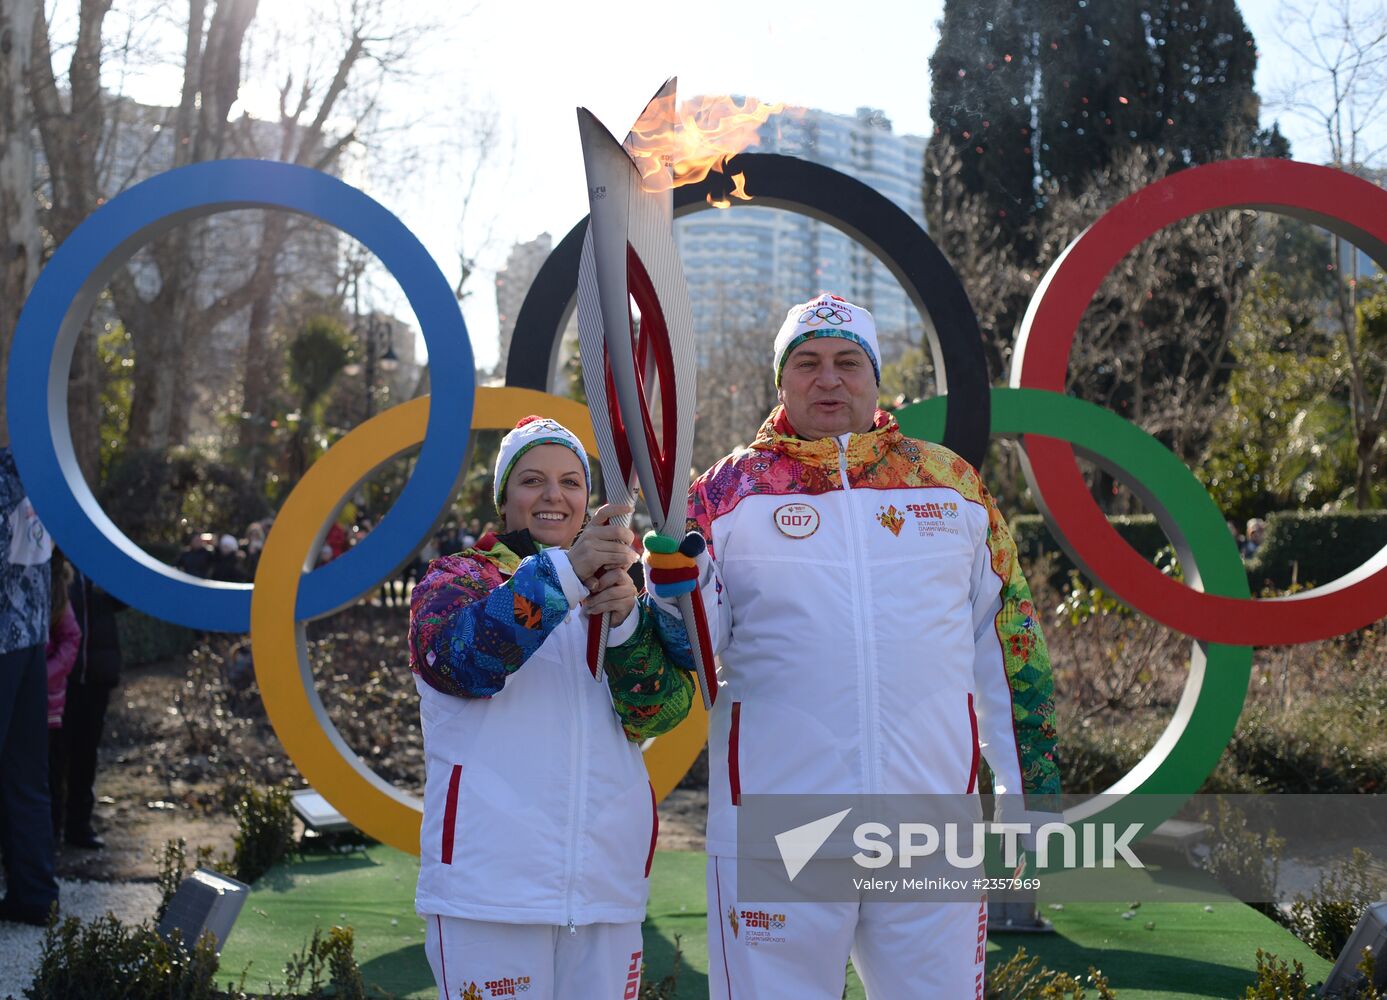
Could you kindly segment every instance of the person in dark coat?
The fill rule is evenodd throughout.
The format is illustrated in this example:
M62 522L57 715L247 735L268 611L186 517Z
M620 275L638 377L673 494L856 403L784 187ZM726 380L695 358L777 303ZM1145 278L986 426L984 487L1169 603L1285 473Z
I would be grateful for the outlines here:
M119 684L122 661L116 614L125 604L102 589L77 570L70 590L71 604L82 633L76 662L69 676L62 728L67 761L66 796L63 813L64 840L69 845L89 849L100 849L105 845L93 827L97 757L111 691Z
M8 445L0 444L0 861L5 875L5 895L0 901L0 920L43 926L60 894L54 871L55 853L48 788L47 677L45 656L51 604L50 563L53 545L27 496Z

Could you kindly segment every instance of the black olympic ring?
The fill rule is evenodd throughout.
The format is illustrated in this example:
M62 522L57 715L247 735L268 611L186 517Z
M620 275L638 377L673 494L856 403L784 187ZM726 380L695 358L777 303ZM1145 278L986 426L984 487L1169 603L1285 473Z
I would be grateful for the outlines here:
M783 155L749 153L730 158L722 173L674 190L675 217L710 208L706 197L722 198L733 174L744 173L749 205L784 209L830 224L876 255L899 281L921 315L930 344L938 394L948 397L943 443L975 466L980 465L988 447L990 424L990 384L976 315L957 273L923 229L903 210L865 183L826 166ZM575 306L578 262L587 222L585 217L562 239L541 268L518 314L506 367L506 385L547 391L556 367L560 335ZM806 297L818 289L805 289Z

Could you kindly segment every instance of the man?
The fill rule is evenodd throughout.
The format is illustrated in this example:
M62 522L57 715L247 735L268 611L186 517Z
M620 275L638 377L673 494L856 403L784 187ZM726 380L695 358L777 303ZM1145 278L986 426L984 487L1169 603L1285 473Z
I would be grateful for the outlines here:
M59 896L54 870L55 848L48 783L47 678L45 651L48 638L51 601L50 564L53 546L24 491L9 447L0 445L0 854L3 858L6 893L0 904L0 920L43 925Z
M790 310L775 340L774 371L780 401L750 447L722 460L692 485L689 526L706 538L710 558L699 556L698 576L720 660L720 693L710 720L708 852L709 983L714 998L840 998L849 954L872 998L981 997L987 903L980 892L971 902L857 900L765 904L738 898L738 865L781 865L773 856L738 844L740 798L752 794L976 794L980 751L994 774L994 791L1008 801L1059 792L1049 658L1006 523L971 465L940 445L905 438L890 415L877 409L879 358L874 321L866 309L826 294ZM655 594L692 587L694 563L675 569L676 556L646 557ZM763 911L773 914L774 933L749 933Z

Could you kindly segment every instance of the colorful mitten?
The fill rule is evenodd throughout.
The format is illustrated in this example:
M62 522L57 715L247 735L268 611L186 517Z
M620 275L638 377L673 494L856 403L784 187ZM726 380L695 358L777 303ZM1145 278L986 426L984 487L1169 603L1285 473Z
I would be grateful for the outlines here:
M699 532L690 531L681 541L650 531L644 537L647 588L655 597L673 602L681 595L694 592L701 574L700 557L705 558L706 544Z

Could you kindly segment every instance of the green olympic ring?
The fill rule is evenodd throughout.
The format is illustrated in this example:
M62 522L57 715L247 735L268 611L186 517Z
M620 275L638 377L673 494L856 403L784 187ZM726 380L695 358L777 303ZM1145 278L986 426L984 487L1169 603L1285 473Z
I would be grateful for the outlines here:
M1180 554L1188 582L1210 593L1235 598L1251 597L1244 566L1220 509L1185 464L1155 438L1108 410L1073 397L1036 389L992 388L992 435L1022 436L1034 434L1066 441L1140 495ZM1173 815L1214 770L1235 730L1248 690L1253 654L1252 647L1194 642L1188 680L1171 721L1143 760L1103 794L1064 811L1067 822L1106 823L1141 823L1145 833ZM946 407L944 396L906 406L895 414L904 434L936 442L942 437Z

